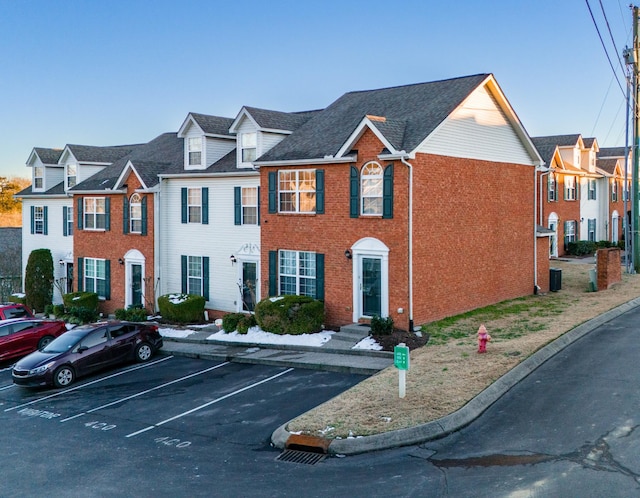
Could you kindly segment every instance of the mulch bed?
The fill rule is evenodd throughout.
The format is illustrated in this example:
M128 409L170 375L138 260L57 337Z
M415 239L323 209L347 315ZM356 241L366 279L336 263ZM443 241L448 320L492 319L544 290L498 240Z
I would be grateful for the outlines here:
M404 343L411 350L423 346L427 343L429 338L428 334L423 333L421 337L413 333L395 328L391 334L383 335L372 335L376 342L382 346L384 351L392 351L397 344Z

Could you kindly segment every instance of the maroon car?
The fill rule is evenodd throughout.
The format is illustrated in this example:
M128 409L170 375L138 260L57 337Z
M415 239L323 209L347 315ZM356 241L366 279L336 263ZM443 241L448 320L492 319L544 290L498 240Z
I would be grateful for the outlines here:
M12 373L13 383L23 386L32 387L46 385L53 385L58 388L70 385L75 379L105 368L129 361L146 362L164 345L156 324L120 321L111 321L84 325L75 328L53 341L44 348L32 353L19 361L13 366Z
M0 361L3 361L14 358L24 356L28 354L44 347L67 330L65 322L60 320L52 320L28 319L11 319L0 322Z

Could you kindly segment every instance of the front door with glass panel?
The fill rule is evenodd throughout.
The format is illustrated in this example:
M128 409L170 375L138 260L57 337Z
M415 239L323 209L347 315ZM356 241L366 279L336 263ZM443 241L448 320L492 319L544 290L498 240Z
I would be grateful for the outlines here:
M131 264L131 305L135 306L138 305L142 305L142 265L138 264Z
M382 287L381 272L381 260L378 258L363 257L361 267L361 285L362 315L370 317L381 315L381 291Z
M242 261L242 274L240 287L242 302L242 310L252 312L254 311L257 297L257 263L249 261Z

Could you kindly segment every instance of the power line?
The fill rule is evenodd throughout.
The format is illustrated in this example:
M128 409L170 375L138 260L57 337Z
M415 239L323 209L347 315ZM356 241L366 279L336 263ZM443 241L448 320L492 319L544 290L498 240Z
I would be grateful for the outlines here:
M615 78L621 91L624 96L625 92L622 86L615 69L606 47L596 21L589 3L589 0L585 0L591 17L595 28L608 61Z
M611 29L602 1L603 0L599 0L600 7L609 33L611 41L615 51L620 67L624 74L624 65L620 56L621 52L618 49L615 42Z

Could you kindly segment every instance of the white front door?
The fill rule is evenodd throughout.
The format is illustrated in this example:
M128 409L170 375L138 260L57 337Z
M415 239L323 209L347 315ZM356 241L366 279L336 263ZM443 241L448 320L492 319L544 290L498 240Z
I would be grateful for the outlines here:
M557 233L558 219L556 214L552 213L549 217L548 228L554 232L551 236L549 240L550 244L549 249L549 257L558 257L557 240Z
M351 248L354 263L353 268L353 320L356 324L360 318L371 318L375 316L386 317L389 313L389 286L388 247L379 240L371 238L364 238L355 243Z
M259 300L258 262L254 260L244 259L238 260L239 282L238 284L240 296L238 311L250 312L254 312L255 306Z
M127 252L124 257L125 271L125 309L135 305L140 305L145 308L145 258L139 251L134 249Z

